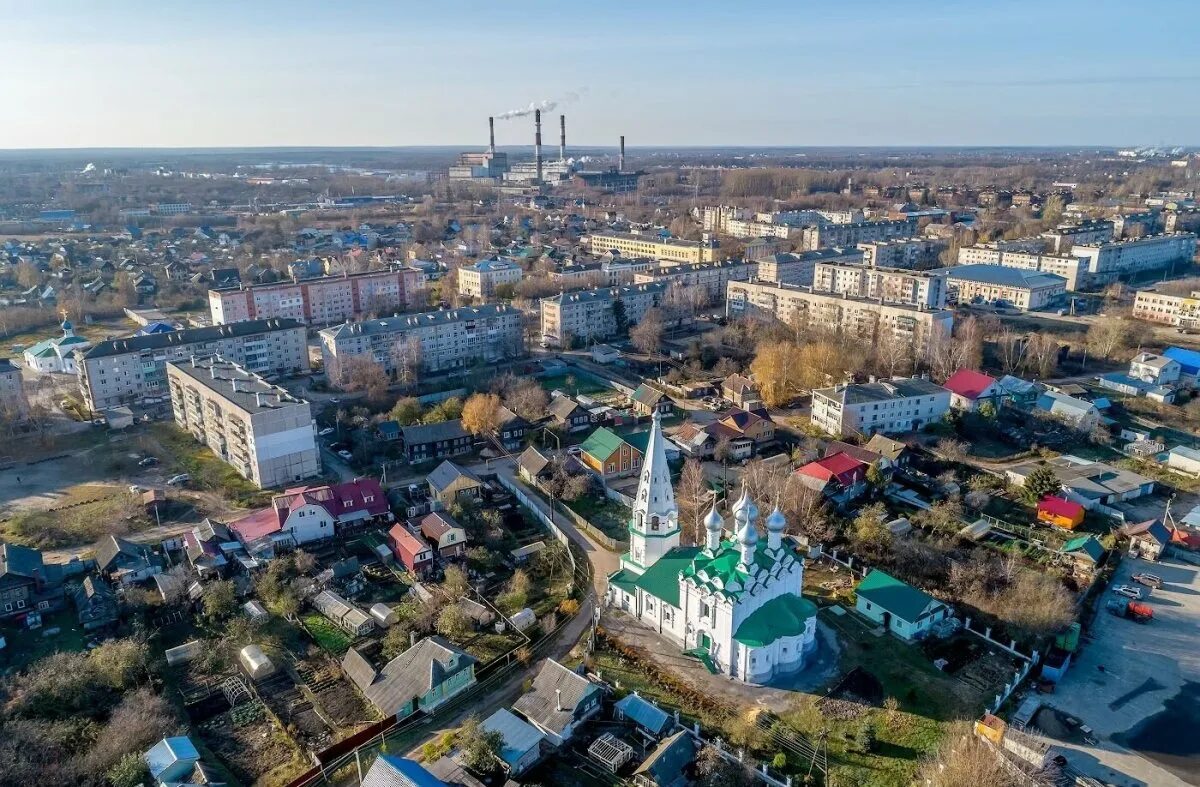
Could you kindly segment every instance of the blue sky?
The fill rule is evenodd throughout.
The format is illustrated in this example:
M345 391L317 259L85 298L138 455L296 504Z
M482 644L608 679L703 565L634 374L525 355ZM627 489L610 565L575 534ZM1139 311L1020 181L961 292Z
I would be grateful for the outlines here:
M0 148L56 147L484 144L487 116L536 101L581 95L552 113L545 141L556 143L558 111L568 114L568 143L613 145L620 133L636 145L1042 145L1186 144L1199 141L1200 48L1195 45L1194 1L1166 0L1141 6L1107 0L1016 0L788 2L464 2L205 0L198 2L112 0L108 2L0 0L6 47L0 86ZM527 144L533 122L521 118L497 124L500 144Z

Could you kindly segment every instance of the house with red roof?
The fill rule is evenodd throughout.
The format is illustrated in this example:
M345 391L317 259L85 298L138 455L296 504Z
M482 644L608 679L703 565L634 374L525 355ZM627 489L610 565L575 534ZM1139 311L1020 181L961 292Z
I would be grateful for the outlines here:
M407 529L403 523L397 523L388 531L388 543L394 556L405 568L419 576L424 576L433 565L433 550L423 538Z
M1078 503L1055 496L1046 496L1037 504L1037 520L1072 531L1083 522L1085 515L1085 509Z
M861 461L842 452L837 452L807 464L797 469L795 473L803 485L821 493L839 505L846 503L860 496L866 489L866 479L867 465Z
M974 413L983 402L991 402L995 407L1003 393L998 380L981 372L969 369L959 369L943 383L943 387L951 392L951 408Z
M434 511L421 518L417 528L425 539L435 548L440 558L445 559L450 559L464 556L467 550L467 538L465 530L447 511Z
M391 521L392 516L386 496L377 480L366 478L358 478L343 484L296 487L274 496L271 507L262 509L229 523L229 527L245 546L265 544L295 546L333 537L339 528L374 520Z

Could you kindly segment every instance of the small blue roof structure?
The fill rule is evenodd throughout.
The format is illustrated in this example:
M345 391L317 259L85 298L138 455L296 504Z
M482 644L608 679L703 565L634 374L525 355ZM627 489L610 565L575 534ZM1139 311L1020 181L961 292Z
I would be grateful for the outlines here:
M628 719L655 736L660 736L666 731L670 722L670 716L660 708L636 694L630 694L615 704L615 708L620 717Z
M419 763L406 758L388 754L380 754L362 780L361 787L448 787L446 783L435 777Z
M135 336L141 336L159 334L171 333L177 330L173 325L163 322L158 321L151 322L136 332Z
M1170 347L1165 350L1162 355L1178 362L1181 366L1181 370L1184 375L1195 376L1200 374L1200 351L1190 350L1178 347Z
M545 736L542 732L507 709L501 708L482 722L482 728L489 732L495 731L500 733L502 740L499 756L511 770L518 766L527 753L540 745Z
M190 774L195 765L200 759L199 751L187 736L177 736L163 739L145 753L144 758L151 776L158 782L178 781Z

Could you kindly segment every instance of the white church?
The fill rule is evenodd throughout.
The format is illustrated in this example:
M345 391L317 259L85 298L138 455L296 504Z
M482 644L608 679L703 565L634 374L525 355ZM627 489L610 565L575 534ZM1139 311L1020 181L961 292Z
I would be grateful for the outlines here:
M622 556L621 569L609 577L607 605L630 614L641 624L676 642L684 652L700 659L711 671L751 683L764 683L802 669L816 642L816 605L802 597L803 562L782 543L786 520L778 508L765 519L766 540L760 539L756 524L759 511L745 493L732 507L732 538L726 538L724 521L714 506L705 520L706 538L704 547L680 547L680 531L659 416L655 412L630 525L630 551Z

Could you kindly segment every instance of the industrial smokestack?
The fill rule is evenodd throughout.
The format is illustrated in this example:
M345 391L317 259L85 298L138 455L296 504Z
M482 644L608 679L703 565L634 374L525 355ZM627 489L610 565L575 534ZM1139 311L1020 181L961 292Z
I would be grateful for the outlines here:
M489 116L488 120L489 124L489 145L488 152L494 155L496 151L495 143L494 124L494 117Z
M543 174L542 157L541 113L540 108L535 111L535 160L536 174L535 176L536 182L541 183Z
M566 157L566 140L565 119L565 115L560 115L560 160L565 161Z
M625 171L625 139L624 135L620 135L618 171Z

